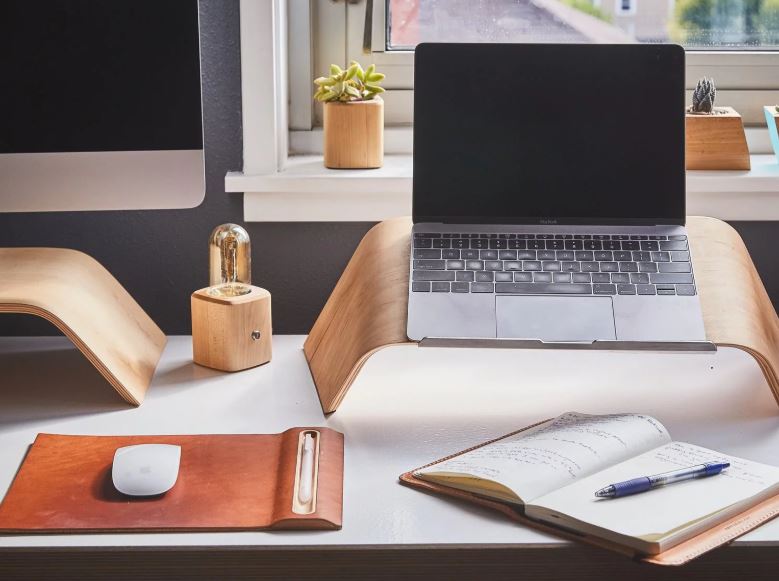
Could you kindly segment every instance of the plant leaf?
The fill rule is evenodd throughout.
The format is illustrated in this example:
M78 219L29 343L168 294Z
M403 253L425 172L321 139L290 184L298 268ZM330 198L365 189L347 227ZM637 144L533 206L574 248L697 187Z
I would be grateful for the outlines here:
M381 73L371 73L373 74L366 76L366 81L374 82L378 82L382 81L385 77L385 75Z
M335 64L331 64L330 67L330 74L333 75L339 75L342 73L342 69L337 65Z
M354 78L357 72L357 68L356 64L352 64L346 71L345 80L350 80Z
M365 79L369 79L371 75L375 73L376 69L376 68L375 64L371 64L365 71Z
M351 96L355 97L357 99L363 98L359 90L353 86L347 86L346 89L346 93Z

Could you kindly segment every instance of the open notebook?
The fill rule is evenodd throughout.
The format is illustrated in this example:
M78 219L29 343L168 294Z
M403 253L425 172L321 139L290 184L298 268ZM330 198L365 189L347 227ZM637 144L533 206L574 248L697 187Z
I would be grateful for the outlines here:
M779 493L779 468L730 456L690 444L672 441L667 429L655 418L639 414L587 415L570 412L546 422L412 472L414 478L461 490L518 507L526 517L578 534L597 537L651 556L658 554ZM662 487L640 494L612 499L595 498L595 491L612 483L716 460L730 462L731 466L720 475L691 480Z

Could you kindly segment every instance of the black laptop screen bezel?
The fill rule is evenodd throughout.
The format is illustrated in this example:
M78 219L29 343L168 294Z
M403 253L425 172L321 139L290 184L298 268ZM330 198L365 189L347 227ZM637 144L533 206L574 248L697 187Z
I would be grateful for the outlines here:
M479 63L496 63L507 62L520 51L533 51L536 56L541 51L560 51L574 59L576 66L587 66L588 53L602 59L605 51L620 51L622 63L634 53L640 59L649 57L667 62L669 92L668 97L674 108L678 105L678 116L674 124L679 137L666 147L675 147L668 154L673 160L678 175L668 175L668 181L673 183L673 191L678 192L673 208L659 215L613 217L593 216L535 216L446 214L419 202L425 191L434 186L430 184L421 184L415 168L413 181L412 214L414 223L428 222L465 224L546 225L562 224L579 225L684 225L686 213L685 140L685 53L682 47L670 44L596 45L566 45L459 43L421 43L415 49L414 96L415 106L414 167L421 163L420 152L426 148L435 146L435 137L419 131L421 115L434 111L432 100L439 97L443 91L457 91L456 85L441 86L439 79L430 78L430 71L443 62L460 61L464 72L471 63L462 63L463 56L472 54ZM418 110L420 100L426 101L424 113ZM457 82L467 82L466 74Z

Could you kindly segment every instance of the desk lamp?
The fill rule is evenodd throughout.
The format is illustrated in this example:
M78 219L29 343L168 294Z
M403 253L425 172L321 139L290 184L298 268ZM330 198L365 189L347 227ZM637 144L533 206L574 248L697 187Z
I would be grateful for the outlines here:
M251 249L249 236L245 229L235 224L224 224L214 229L209 240L210 286L194 292L191 297L193 359L197 364L224 371L238 371L267 363L271 358L271 295L267 290L251 285Z

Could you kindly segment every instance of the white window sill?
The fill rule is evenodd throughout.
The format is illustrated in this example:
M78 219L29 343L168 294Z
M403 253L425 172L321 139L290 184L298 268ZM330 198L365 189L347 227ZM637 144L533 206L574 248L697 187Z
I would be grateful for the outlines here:
M240 172L229 172L225 179L225 191L230 192L244 192L244 221L270 222L349 221L380 221L391 217L411 214L412 155L385 155L385 167L372 170L331 170L323 167L321 155L300 155L289 158L284 170L270 175L245 175ZM752 155L752 171L689 171L687 179L687 214L692 215L705 215L727 220L779 220L779 164L775 155Z

